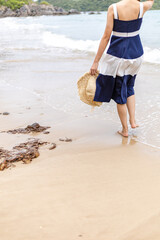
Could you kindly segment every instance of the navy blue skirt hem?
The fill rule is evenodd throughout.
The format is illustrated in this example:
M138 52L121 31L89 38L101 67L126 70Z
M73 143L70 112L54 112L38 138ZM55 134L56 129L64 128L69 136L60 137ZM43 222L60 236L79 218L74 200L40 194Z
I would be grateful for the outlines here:
M126 101L123 101L112 98L117 104L126 104L127 102L127 99L126 100ZM136 94L134 93L130 94L132 95L127 96L127 98L134 95Z
M123 77L117 76L116 77L100 74L99 74L96 80L96 88L95 95L93 100L95 101L102 102L110 102L112 98L116 103L120 104L124 104L127 102L127 98L130 96L134 95L134 86L136 75L135 76L129 75L124 75Z

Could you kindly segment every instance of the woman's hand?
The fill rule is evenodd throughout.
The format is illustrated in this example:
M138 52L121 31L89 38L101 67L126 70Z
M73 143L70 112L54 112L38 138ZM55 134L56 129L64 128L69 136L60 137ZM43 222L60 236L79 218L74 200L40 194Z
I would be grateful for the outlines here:
M93 75L95 75L97 73L98 69L98 62L94 62L90 70L90 74Z

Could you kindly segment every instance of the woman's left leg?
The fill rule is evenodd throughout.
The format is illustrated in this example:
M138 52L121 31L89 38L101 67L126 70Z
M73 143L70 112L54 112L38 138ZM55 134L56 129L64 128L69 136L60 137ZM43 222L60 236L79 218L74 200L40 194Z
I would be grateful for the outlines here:
M118 113L122 126L122 130L120 131L118 131L118 133L125 137L128 137L128 132L127 117L127 108L126 104L117 104L117 109Z
M129 119L131 127L133 128L140 127L138 126L140 125L136 124L135 117L135 95L131 95L131 96L127 98L127 106L129 115Z

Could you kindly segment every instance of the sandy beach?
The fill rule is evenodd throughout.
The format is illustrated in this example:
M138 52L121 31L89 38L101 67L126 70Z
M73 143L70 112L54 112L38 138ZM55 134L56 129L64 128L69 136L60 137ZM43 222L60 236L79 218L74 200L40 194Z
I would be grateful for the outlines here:
M159 226L160 200L160 154L159 149L149 147L135 141L132 135L127 139L116 134L117 125L111 121L106 122L104 119L96 119L85 116L75 119L59 111L54 111L39 103L38 97L34 96L29 93L25 93L19 90L11 97L12 88L7 87L1 90L1 112L6 111L10 113L8 116L0 115L1 130L7 130L25 126L36 121L43 125L51 126L50 134L46 135L41 133L37 134L15 134L1 133L0 136L1 147L9 149L21 142L25 142L30 136L57 143L57 148L51 151L45 146L40 149L40 157L34 159L31 164L16 163L16 167L4 170L0 175L1 186L0 189L1 196L0 200L1 212L0 224L1 230L1 239L6 240L36 240L44 239L49 240L53 239L62 240L82 239L91 240L104 240L108 239L113 240L135 240L146 239L159 240L160 234ZM72 138L73 142L60 142L58 138L64 136Z

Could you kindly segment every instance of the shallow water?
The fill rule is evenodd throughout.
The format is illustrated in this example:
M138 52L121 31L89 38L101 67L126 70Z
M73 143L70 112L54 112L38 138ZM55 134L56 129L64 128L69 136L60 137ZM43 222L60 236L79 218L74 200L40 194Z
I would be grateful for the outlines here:
M63 112L67 112L74 118L87 115L93 118L100 118L106 120L111 120L117 123L117 127L119 127L119 122L116 111L116 105L112 100L110 104L105 103L99 108L95 108L94 112L91 112L91 107L80 102L77 92L77 80L84 72L88 71L92 63L101 36L105 27L106 13L91 15L86 14L67 16L48 16L21 18L10 18L0 19L1 28L0 29L1 38L0 43L0 62L1 66L0 70L1 78L0 84L22 89L24 91L29 91L34 94L43 102L54 109L59 109ZM160 86L160 44L159 40L160 32L160 11L149 11L143 19L141 34L145 52L145 61L137 78L136 83L136 105L137 119L141 127L135 131L129 131L136 140L160 149L160 96L159 92ZM148 26L152 25L150 32L148 35Z

